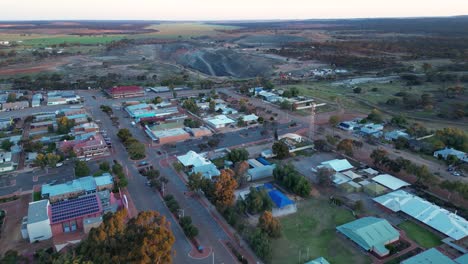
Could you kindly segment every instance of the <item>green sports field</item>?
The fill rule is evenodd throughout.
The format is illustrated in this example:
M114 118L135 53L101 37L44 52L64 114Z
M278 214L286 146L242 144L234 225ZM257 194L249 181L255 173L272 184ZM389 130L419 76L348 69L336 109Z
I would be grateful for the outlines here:
M417 224L410 221L406 221L397 226L405 231L408 237L417 243L421 246L427 249L438 246L442 243L441 242L440 238L436 235L425 229Z

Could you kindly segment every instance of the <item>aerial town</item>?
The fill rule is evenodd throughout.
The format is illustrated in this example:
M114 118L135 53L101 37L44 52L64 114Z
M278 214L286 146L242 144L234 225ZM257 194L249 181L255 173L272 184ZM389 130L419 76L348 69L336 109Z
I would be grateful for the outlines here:
M15 76L0 68L0 161L0 263L229 263L316 264L339 263L468 264L468 111L463 84L468 78L453 67L468 67L466 62L422 58L407 60L420 66L394 73L370 72L377 65L368 61L359 66L342 63L331 67L295 57L306 49L304 43L267 46L237 42L239 32L259 34L274 24L255 26L247 24L234 29L217 29L214 36L175 40L188 45L173 53L190 50L189 45L201 45L246 56L263 52L260 60L286 58L269 77L237 76L233 67L229 78L217 73L211 75L192 65L168 77L147 73L123 77L111 70L150 68L151 53L143 49L155 46L162 50L176 44L157 38L151 40L110 40L104 48L83 35L82 46L49 44L35 51L60 56L77 48L84 54L69 55L70 64L57 66L61 75L26 75L16 66ZM133 49L133 56L146 55L129 66L108 58L122 56ZM91 68L99 64L96 74L86 80L76 65L78 59ZM32 39L0 43L5 52L20 47ZM459 73L459 79L439 81L445 70ZM135 26L133 34L154 34L146 27ZM212 72L222 66L205 61ZM226 34L236 34L236 40L226 40ZM28 46L15 57L31 51ZM293 22L291 27L283 30L298 31ZM108 69L106 76L97 72Z

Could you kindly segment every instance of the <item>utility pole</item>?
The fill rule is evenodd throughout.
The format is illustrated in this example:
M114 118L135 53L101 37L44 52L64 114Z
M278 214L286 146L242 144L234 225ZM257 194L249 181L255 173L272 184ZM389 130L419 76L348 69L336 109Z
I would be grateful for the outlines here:
M214 255L214 249L212 252L212 264L214 264L215 263L214 258L215 260Z
M311 114L309 126L309 135L308 135L310 140L313 141L313 139L315 136L315 107L316 107L315 103L312 103Z

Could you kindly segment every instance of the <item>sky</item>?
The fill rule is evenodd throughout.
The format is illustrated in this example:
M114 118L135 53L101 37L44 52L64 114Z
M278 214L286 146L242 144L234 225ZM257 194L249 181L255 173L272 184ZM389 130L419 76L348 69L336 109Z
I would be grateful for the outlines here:
M0 20L142 20L243 20L288 19L339 18L403 17L468 15L468 0L0 0Z

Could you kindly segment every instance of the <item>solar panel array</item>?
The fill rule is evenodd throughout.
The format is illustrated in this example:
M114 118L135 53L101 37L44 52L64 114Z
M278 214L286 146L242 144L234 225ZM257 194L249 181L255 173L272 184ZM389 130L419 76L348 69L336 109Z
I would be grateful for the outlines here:
M74 218L90 214L96 213L100 211L100 207L98 198L96 194L90 195L75 199L63 201L58 202L51 205L52 223L55 223Z

